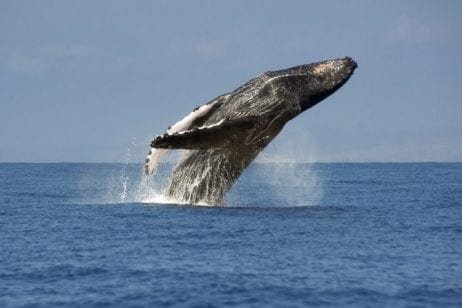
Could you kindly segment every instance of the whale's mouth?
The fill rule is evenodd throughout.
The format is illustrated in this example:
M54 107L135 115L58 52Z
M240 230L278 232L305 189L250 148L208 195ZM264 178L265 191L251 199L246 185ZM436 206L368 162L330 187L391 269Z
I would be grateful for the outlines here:
M306 89L302 93L300 103L301 110L304 111L312 107L326 98L335 92L346 83L353 74L358 65L352 58L348 57L314 63L303 68L304 71L307 77L307 82Z
M355 70L358 66L357 62L355 61L350 57L345 57L340 60L346 61L347 65L349 65L352 70Z
M272 77L284 76L297 75L311 75L316 74L320 75L328 73L330 74L334 74L342 70L346 70L352 73L358 66L356 62L350 57L345 57L329 60L308 64L299 65L285 69L273 71L268 71L263 74L267 76Z

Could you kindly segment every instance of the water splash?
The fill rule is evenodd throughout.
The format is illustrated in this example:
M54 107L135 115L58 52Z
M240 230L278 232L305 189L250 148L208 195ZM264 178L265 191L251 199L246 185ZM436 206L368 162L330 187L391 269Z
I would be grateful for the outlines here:
M159 175L150 176L142 174L140 179L134 190L133 198L135 202L148 203L172 203L166 199L162 193L163 189L158 179Z
M319 204L323 194L323 180L315 164L298 163L303 160L315 161L316 147L309 135L305 131L303 135L297 133L298 140L294 143L293 138L283 138L276 140L257 157L257 164L250 165L251 175L246 171L228 193L224 205L229 206L253 205L264 206L309 206ZM129 164L132 150L128 149L125 158L125 162L116 178L112 178L110 182L110 192L104 202L109 203L183 204L187 204L186 200L191 200L189 194L195 191L194 187L199 185L204 174L200 172L188 183L180 183L184 189L178 190L179 194L165 192L171 177L173 169L181 159L189 151L167 151L155 155L156 159L154 174L147 176L139 165ZM215 188L218 180L225 179L224 175L204 184L207 194L213 193L210 190ZM261 196L247 187L256 187L263 190ZM197 205L211 205L199 201ZM216 168L223 169L219 162ZM205 167L204 172L209 171ZM172 191L176 191L174 186ZM186 197L181 193L186 193Z
M269 152L278 157L274 162L272 175L266 179L275 189L275 190L285 202L294 206L309 206L319 204L323 196L323 179L314 163L318 160L318 146L316 140L308 130L294 127L289 123L285 130L274 144L270 144ZM293 136L297 136L296 140Z
M257 163L250 166L249 172L245 172L229 192L224 205L229 206L290 207L318 205L323 195L323 180L315 164L300 163L284 160L281 162ZM111 198L107 201L111 203L127 203L162 204L188 204L182 196L175 196L167 197L165 191L175 164L164 162L159 164L156 175L146 176L139 165L127 165L122 167L121 173L115 185L119 192L113 195L117 199ZM211 205L203 202L198 202L194 205L209 206ZM196 183L191 183L190 192Z
M178 153L171 153L165 152L164 155L157 157L160 159L156 163L155 172L150 175L146 175L139 165L130 163L131 150L128 149L124 162L117 177L108 177L107 192L104 198L97 203L135 203L158 204L181 204L185 203L171 198L167 198L164 193L165 187L169 179L171 172L179 158Z
M124 160L124 164L119 177L119 180L122 186L122 191L119 195L120 202L124 203L125 202L128 195L128 186L130 178L129 178L127 170L131 155L131 150L130 146L127 150L126 155ZM132 147L134 143L134 141L133 140L132 143Z
M122 184L122 191L119 196L120 197L120 201L123 203L125 202L128 195L128 183L129 179L128 176L124 175L121 175L120 177L120 181Z
M256 160L237 182L228 195L228 204L250 205L263 206L290 207L309 206L318 205L322 200L324 191L323 187L324 180L316 164L316 152L317 146L314 138L306 131L297 130L289 126L266 148L260 153ZM248 183L247 178L252 178L253 183ZM297 136L296 141L292 136Z
M264 177L270 187L272 188L271 191L282 204L289 206L310 206L319 204L323 194L323 183L313 164L302 164L294 162L286 163L273 163L271 166L271 172L268 172Z

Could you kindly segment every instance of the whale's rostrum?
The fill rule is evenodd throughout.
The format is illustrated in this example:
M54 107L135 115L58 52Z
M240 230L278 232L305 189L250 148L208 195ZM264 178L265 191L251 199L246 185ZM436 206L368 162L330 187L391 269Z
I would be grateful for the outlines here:
M282 70L266 72L250 80L232 92L219 96L196 109L184 118L170 127L165 134L156 137L151 143L151 149L146 159L145 170L147 174L153 173L158 163L168 149L184 149L188 150L174 170L164 192L167 197L181 203L202 204L220 204L229 188L258 154L279 133L286 123L304 111L315 105L339 89L352 75L357 65L350 57L331 60L298 66Z

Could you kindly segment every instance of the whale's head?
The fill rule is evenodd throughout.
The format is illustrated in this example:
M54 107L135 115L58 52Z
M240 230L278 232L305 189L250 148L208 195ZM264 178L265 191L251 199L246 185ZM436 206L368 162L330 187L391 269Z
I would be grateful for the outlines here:
M333 93L338 89L350 78L357 66L356 62L349 57L342 58L303 65L277 71L266 72L267 80L275 88L282 89L286 96L290 96L296 100L300 107L300 111L305 111L318 103Z

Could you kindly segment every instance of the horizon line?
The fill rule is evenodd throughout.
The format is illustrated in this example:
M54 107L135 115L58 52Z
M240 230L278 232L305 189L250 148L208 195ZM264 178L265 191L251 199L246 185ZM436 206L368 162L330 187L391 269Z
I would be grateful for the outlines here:
M372 163L381 164L393 164L420 163L424 164L433 163L462 163L462 161L325 161L303 162L293 161L295 162L285 161L265 161L255 161L251 164L374 164ZM138 164L142 165L144 162L130 162L112 161L99 161L94 162L90 161L51 161L47 162L19 161L0 161L0 164ZM167 162L163 162L160 164L164 164L177 163L173 161L169 161Z

